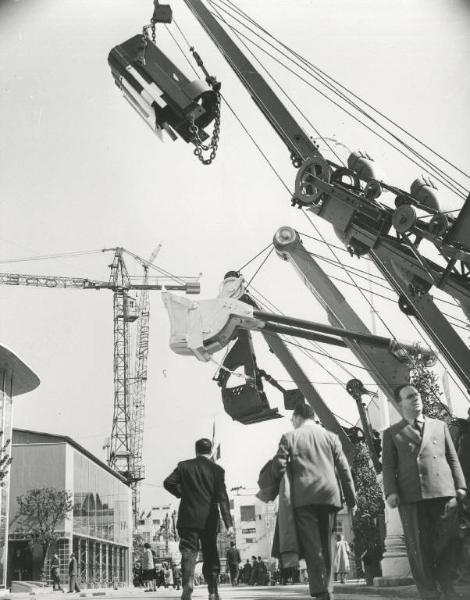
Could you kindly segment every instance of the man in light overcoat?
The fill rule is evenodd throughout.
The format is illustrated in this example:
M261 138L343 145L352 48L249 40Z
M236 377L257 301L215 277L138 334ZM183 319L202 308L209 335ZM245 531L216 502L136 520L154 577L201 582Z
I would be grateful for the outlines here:
M292 419L294 430L286 433L282 436L277 453L273 460L273 471L281 478L287 469L291 479L291 494L301 556L305 559L309 578L310 594L320 600L332 600L332 576L334 541L333 537L336 521L336 515L342 506L342 498L338 477L341 482L344 495L348 507L353 510L356 504L355 488L348 463L342 449L338 436L315 423L313 409L302 401L295 408Z

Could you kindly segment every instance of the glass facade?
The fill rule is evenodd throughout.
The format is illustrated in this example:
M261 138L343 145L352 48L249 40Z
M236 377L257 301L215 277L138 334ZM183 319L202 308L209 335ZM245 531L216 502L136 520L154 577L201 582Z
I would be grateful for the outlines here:
M79 567L78 583L83 588L117 587L129 584L130 574L129 561L131 557L133 520L131 489L104 464L96 459L72 440L59 436L37 432L16 429L13 433L13 451L14 459L11 480L11 498L13 518L17 511L16 497L35 487L50 487L70 490L73 495L73 510L70 518L57 525L58 540L50 550L59 556L61 582L66 585L68 580L68 564L71 551L75 552ZM41 576L42 550L29 545L28 535L19 522L14 522L9 535L10 545L9 580L39 580ZM45 566L46 573L50 573L49 557Z
M130 492L129 488L111 474L82 454L74 449L73 464L73 485L74 497L73 520L73 534L86 536L126 546L131 546L132 524L129 513Z

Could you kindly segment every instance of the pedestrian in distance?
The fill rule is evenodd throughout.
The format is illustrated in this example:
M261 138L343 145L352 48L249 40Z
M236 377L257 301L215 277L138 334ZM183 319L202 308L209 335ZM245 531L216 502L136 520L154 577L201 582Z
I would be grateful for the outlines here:
M166 563L163 564L164 576L164 585L165 589L171 586L175 588L173 576L173 572L170 565Z
M334 565L334 571L337 576L339 576L340 583L344 584L345 582L346 576L350 569L349 559L350 551L348 542L344 539L342 534L336 534L335 552Z
M257 585L262 586L267 585L267 577L268 579L267 567L260 556L258 556L258 562L257 581Z
M383 444L383 478L385 499L391 508L398 508L403 527L411 571L422 600L454 600L460 597L454 589L453 578L456 564L458 500L466 497L466 483L446 422L423 416L423 403L418 391L413 385L405 384L395 388L395 398L403 416L402 420L384 431Z
M246 563L243 566L243 582L248 585L250 583L251 573L252 567L249 561L249 559L246 559Z
M142 574L144 582L145 588L145 592L155 591L153 584L155 577L155 570L153 554L152 555L151 547L149 543L144 543L144 550L142 556Z
M296 405L291 419L294 429L284 434L281 438L277 453L272 462L273 474L281 479L287 470L291 480L292 504L294 508L294 516L298 537L300 556L304 558L307 566L310 594L320 600L332 600L333 549L333 538L337 512L342 508L342 497L338 479L339 478L348 508L354 513L356 502L356 494L350 469L337 435L323 428L315 422L313 409L302 401Z
M239 566L241 562L240 552L236 547L235 542L230 542L230 547L227 551L226 556L226 562L228 566L230 576L231 586L238 586Z
M380 545L376 542L372 542L361 556L364 569L366 584L372 587L374 578L382 576L381 565L381 561L383 557L383 551Z
M191 600L194 583L194 574L199 545L203 556L203 574L208 586L209 600L220 600L218 592L218 578L220 571L220 563L217 546L217 531L219 519L219 509L229 535L233 534L233 530L228 497L226 491L224 470L211 459L213 445L209 439L204 438L197 441L195 445L196 458L180 462L173 472L164 481L164 488L173 495L181 499L178 512L177 528L180 539L181 564L183 589L181 600Z
M251 574L249 584L253 586L253 585L257 585L258 571L258 564L256 556L252 556Z
M80 588L77 581L78 573L78 565L77 560L74 553L72 551L70 558L68 569L69 575L69 588L68 593L80 592Z
M51 576L53 591L60 591L65 592L61 586L60 581L60 560L57 554L55 552L51 561Z

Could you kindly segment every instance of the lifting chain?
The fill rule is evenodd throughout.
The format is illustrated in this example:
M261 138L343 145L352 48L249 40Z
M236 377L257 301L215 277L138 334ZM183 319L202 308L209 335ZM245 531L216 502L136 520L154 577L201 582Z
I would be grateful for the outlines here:
M221 120L220 116L221 94L217 90L216 95L216 100L215 113L214 126L210 142L208 144L204 144L199 136L199 129L192 118L189 130L192 135L192 141L196 146L193 152L203 165L210 165L213 161L215 159L218 147L220 134L220 126ZM205 157L202 153L210 151L209 156Z

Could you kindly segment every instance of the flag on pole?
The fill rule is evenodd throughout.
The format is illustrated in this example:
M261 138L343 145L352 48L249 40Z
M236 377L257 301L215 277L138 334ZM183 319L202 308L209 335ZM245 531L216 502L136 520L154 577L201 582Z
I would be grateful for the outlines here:
M216 461L220 459L221 457L221 445L220 442L217 446L216 453Z

